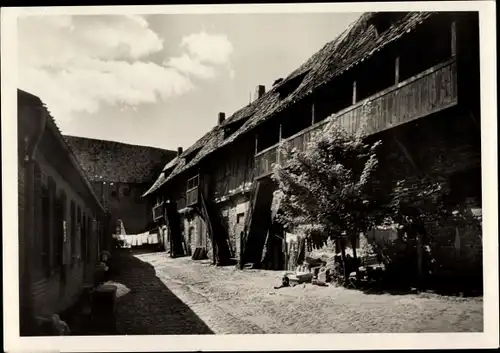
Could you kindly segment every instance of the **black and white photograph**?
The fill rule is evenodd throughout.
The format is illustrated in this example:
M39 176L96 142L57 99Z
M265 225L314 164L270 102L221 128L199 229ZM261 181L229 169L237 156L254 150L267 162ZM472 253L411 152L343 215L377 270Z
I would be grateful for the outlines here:
M52 7L2 9L2 130L4 290L7 351L20 349L95 350L134 350L281 349L430 348L467 348L498 347L498 265L495 7L492 1L467 2L322 4L175 6Z

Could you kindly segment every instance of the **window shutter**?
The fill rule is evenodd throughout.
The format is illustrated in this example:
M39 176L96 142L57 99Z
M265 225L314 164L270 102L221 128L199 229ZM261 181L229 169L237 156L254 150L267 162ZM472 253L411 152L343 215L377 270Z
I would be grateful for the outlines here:
M64 224L66 213L66 195L62 189L61 192L57 200L56 207L55 235L54 238L54 265L56 268L63 265L64 234Z
M49 197L49 192L48 187L45 183L41 188L41 195L42 199L41 204L42 226L41 231L41 245L42 267L46 274L50 274L50 238L51 240L50 227L51 207Z
M71 252L71 263L73 264L75 261L76 243L75 239L76 235L76 206L74 201L72 200L70 204L70 228L71 230L67 238L70 242Z
M81 226L82 230L81 237L81 258L82 262L86 262L86 251L87 231L87 217L85 212L84 211L82 218Z
M35 222L34 247L35 263L37 267L40 266L39 259L39 255L43 252L42 247L41 240L43 236L42 229L43 229L42 220L42 176L41 169L38 163L34 162L34 210Z
M49 176L48 181L49 203L50 207L49 228L50 236L48 240L49 246L49 269L52 274L55 266L55 256L56 248L57 230L57 207L56 190L56 186L55 182L53 178Z
M77 218L76 226L75 239L75 261L78 263L81 258L81 248L82 228L82 215L80 206L77 206L77 215L76 220Z

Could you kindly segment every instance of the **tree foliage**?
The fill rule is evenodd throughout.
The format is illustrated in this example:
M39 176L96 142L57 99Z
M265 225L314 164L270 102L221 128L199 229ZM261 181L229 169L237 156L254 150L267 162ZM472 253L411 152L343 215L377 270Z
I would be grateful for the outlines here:
M286 226L300 230L305 234L321 241L321 235L338 237L342 234L348 234L355 231L368 229L377 219L377 212L373 206L376 199L373 188L372 177L378 163L376 152L380 142L369 144L364 143L361 138L331 123L324 132L312 138L308 148L303 151L296 150L284 145L280 152L287 161L284 165L275 167L274 178L281 192L281 211L280 220Z

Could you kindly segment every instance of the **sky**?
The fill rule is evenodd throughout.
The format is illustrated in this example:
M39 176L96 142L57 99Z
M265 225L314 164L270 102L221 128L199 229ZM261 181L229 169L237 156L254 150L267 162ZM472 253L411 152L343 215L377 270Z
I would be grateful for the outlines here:
M250 102L257 86L263 84L268 90L276 79L287 76L327 43L332 40L361 15L356 13L295 13L291 14L232 14L98 15L52 15L21 17L18 21L19 88L41 97L63 134L102 139L175 150L180 146L186 148L217 124L218 112L225 112L227 117Z

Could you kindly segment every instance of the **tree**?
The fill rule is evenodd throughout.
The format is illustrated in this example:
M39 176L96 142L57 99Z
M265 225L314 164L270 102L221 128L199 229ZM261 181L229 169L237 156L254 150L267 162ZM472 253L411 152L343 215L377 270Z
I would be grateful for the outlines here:
M407 239L416 241L418 283L419 287L425 287L427 277L431 270L429 265L436 262L431 252L429 225L433 225L437 228L443 229L450 226L461 228L466 227L472 227L480 238L482 229L481 219L475 216L465 207L456 200L450 198L449 187L446 178L433 175L420 176L418 183L412 180L399 180L391 192L390 215L392 222L397 224Z
M317 243L322 243L329 237L340 244L345 279L346 283L348 278L345 250L347 238L351 240L351 244L355 244L357 236L379 222L382 214L377 206L377 197L373 182L373 175L378 163L376 152L381 141L370 144L364 143L360 135L351 134L338 125L330 123L323 133L316 134L305 151L300 151L285 145L280 151L286 161L282 166L276 165L273 177L277 183L281 194L281 212L278 219L286 227L301 231L304 235ZM353 251L356 272L358 272L355 245Z

